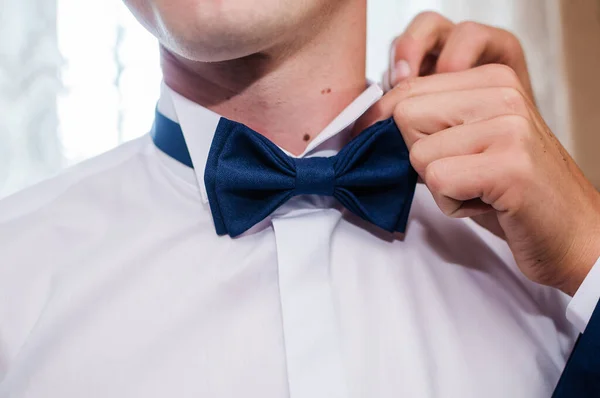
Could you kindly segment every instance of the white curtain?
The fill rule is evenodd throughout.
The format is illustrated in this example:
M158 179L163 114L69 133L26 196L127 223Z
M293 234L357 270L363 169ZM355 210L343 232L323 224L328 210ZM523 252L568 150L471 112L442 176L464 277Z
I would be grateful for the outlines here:
M79 0L0 0L0 197L50 176L65 167L109 149L148 130L159 88L160 72L155 42L131 17L120 0L85 1ZM565 108L558 45L560 34L556 0L369 0L368 77L378 82L387 65L389 45L417 13L426 10L438 10L455 21L472 20L497 25L513 31L521 38L527 52L537 98L543 113L556 132L563 132ZM558 134L568 147L569 136Z
M78 0L0 0L0 198L49 177L66 167L110 149L123 142L149 130L159 90L160 74L157 46L154 39L143 30L126 9L121 0L84 1Z
M59 75L61 58L57 49L56 32L56 5L54 1L42 0L0 0L0 196L41 179L59 170L63 164L57 132L56 96L61 86Z

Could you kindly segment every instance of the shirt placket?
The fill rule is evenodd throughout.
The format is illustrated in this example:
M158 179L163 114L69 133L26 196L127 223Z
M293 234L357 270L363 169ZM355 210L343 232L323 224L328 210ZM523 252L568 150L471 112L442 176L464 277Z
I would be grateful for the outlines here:
M290 398L344 398L349 397L343 359L339 325L330 276L330 250L331 236L342 215L336 210L332 209L322 209L305 212L294 212L272 218L276 239L277 249L280 295Z

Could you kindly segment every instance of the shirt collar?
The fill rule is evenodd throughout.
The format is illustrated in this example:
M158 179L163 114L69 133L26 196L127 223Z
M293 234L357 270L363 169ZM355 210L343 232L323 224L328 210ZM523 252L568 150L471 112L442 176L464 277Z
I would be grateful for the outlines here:
M158 104L158 111L165 116L175 122L180 124L194 168L195 175L204 204L208 202L204 180L204 175L206 163L216 128L220 120L221 116L182 96L163 83L161 89L161 94ZM349 132L355 121L383 96L383 91L379 85L373 83L349 105L327 126L322 130L299 157L324 156L333 156L344 146L348 138L345 133Z

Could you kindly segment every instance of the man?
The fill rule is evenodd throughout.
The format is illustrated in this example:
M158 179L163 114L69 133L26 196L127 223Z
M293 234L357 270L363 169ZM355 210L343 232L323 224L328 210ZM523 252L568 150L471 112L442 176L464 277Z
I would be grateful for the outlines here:
M392 83L417 75L428 52L442 48L434 72L445 72L500 60L518 71L525 84L508 67L488 66L405 81L383 98L377 85L365 89L365 0L261 1L241 1L129 0L130 9L161 42L165 83L152 133L7 200L0 206L0 397L286 397L550 397L577 335L587 323L586 297L598 293L589 282L597 271L600 208L598 196L545 126L532 103L519 47L504 48L506 33L478 26L481 43L465 37L465 30L429 13L421 16L397 42ZM411 152L410 160L426 185L418 185L410 207L416 177L392 120L372 125L393 115ZM567 304L575 316L577 329L564 319ZM573 302L555 288L577 295Z

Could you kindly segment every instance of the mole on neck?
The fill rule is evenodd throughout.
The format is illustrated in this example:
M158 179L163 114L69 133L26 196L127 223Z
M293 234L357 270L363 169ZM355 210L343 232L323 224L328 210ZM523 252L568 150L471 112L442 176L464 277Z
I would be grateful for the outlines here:
M263 52L234 60L219 62L199 62L187 60L162 47L161 54L165 83L181 95L227 118L244 124L267 137L277 145L296 155L303 153L309 142L317 136L327 125L365 89L366 49L366 8L361 0L350 2L337 13L332 15L331 20L313 36L300 43L283 43Z

